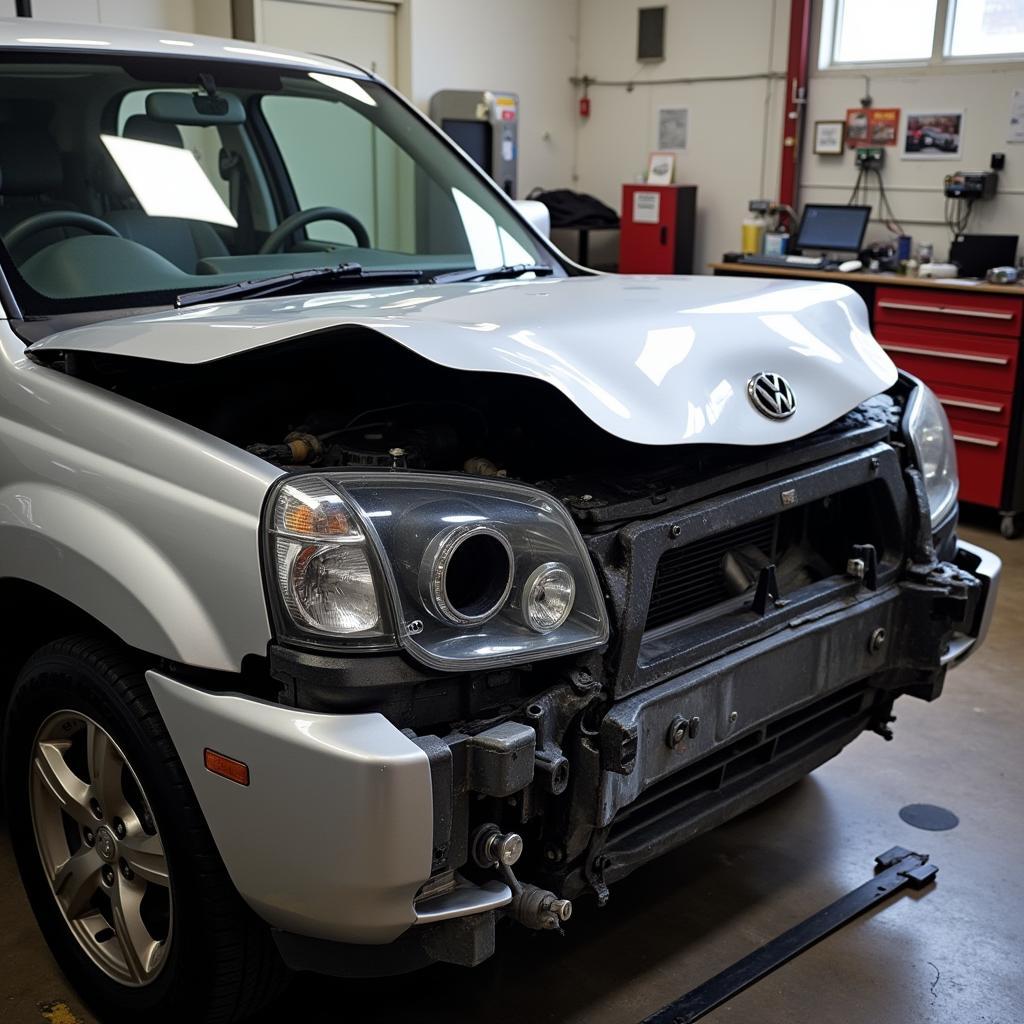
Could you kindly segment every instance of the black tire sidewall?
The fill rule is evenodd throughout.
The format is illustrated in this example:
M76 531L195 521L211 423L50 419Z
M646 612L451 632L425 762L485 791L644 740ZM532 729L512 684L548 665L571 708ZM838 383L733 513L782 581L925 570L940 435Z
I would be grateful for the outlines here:
M196 822L185 806L195 800L147 690L149 708L137 695L129 706L108 677L91 665L66 654L45 651L27 664L16 684L5 722L4 781L12 843L21 876L41 930L60 966L82 996L101 1013L101 1020L186 1019L202 1007L211 986L215 951L208 946L202 877L195 869L194 858L211 852L195 849ZM36 845L29 801L29 776L33 743L40 726L51 714L64 710L85 714L108 732L124 753L151 806L168 861L173 907L173 929L163 968L151 983L134 989L120 984L107 976L83 950L69 928L49 886Z

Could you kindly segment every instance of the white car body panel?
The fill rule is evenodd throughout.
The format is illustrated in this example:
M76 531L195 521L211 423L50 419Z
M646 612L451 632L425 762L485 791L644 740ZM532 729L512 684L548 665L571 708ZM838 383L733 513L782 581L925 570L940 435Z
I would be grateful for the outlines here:
M865 304L857 294L841 284L704 277L652 277L601 275L472 284L417 285L225 302L134 316L63 331L33 345L31 351L78 351L146 358L195 365L297 337L347 326L369 327L431 361L458 370L507 373L544 380L563 393L598 426L624 440L652 446L704 442L750 446L789 441L817 430L896 381L896 367L870 334ZM747 397L747 381L760 370L779 373L788 379L796 398L796 412L785 420L770 420L755 409Z

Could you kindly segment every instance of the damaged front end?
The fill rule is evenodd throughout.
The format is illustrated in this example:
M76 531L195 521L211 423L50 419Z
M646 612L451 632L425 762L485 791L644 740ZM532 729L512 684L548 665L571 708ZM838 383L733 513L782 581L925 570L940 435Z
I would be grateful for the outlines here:
M607 901L610 886L642 864L764 800L823 763L866 729L892 738L893 704L901 694L932 700L940 694L948 667L964 659L987 629L999 576L998 559L957 539L955 501L934 522L934 486L908 431L919 385L905 377L893 388L800 442L761 449L757 463L725 453L705 456L703 477L655 487L624 474L613 483L571 476L543 484L574 519L611 622L607 640L518 662L514 653L462 671L416 655L415 640L401 650L340 657L286 641L271 646L271 669L285 704L325 711L377 710L405 732L430 760L433 806L432 874L416 899L419 922L396 942L352 959L299 936L282 935L280 946L291 963L339 973L408 969L436 960L474 965L493 951L495 922L506 915L531 928L558 929L581 895Z

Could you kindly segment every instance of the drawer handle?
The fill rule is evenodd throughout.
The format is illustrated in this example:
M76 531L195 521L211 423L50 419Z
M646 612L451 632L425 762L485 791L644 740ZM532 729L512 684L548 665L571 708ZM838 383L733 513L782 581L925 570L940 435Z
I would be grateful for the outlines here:
M961 399L946 398L940 396L939 399L944 406L948 406L993 413L998 414L1003 412L1004 406L1001 404L981 402L974 402Z
M1012 321L1015 314L1007 312L1000 312L988 310L976 310L952 307L923 305L880 300L878 304L881 308L947 315Z
M882 347L887 351L896 352L971 362L1006 366L1010 361L1008 357L991 356L953 352L943 350L883 343Z
M994 448L999 447L1000 442L992 439L954 433L953 436L955 441L968 444L972 444L985 447Z

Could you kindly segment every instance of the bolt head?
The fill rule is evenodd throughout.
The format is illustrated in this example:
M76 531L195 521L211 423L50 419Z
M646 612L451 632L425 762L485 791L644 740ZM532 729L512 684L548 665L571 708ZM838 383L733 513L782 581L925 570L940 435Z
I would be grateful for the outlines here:
M131 881L134 877L134 872L125 860L122 858L119 863L120 872L127 881Z
M508 833L502 837L497 846L496 854L501 865L512 866L521 858L524 845L522 837L515 833Z
M95 842L95 835L90 828L86 827L83 831L83 839L86 845L90 847L94 846Z
M118 839L123 839L126 835L126 827L122 819L118 818L115 818L113 824L113 830Z
M690 724L689 719L681 715L677 715L673 719L667 732L666 741L668 746L674 750L678 750L682 748L689 734Z
M675 524L670 527L670 535L673 539L678 538L681 534L681 527L677 524Z
M734 710L730 712L729 717L729 723L735 723L738 719L738 712Z
M115 877L113 869L110 865L104 865L101 871L101 876L103 883L109 887L114 884Z
M881 627L874 629L870 637L868 646L870 652L875 653L879 651L884 646L887 637L886 630Z

